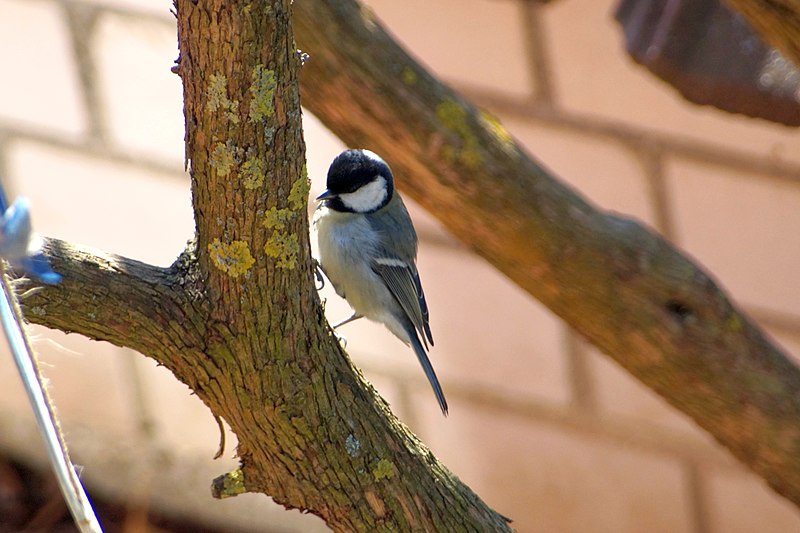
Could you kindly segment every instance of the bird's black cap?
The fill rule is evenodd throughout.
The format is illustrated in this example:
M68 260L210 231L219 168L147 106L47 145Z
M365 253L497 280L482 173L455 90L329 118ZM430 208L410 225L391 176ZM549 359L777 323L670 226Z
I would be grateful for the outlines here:
M345 150L335 158L329 168L327 176L327 191L331 194L335 195L353 192L370 182L378 175L386 178L390 198L393 188L393 178L390 168L380 157L370 151L358 149Z

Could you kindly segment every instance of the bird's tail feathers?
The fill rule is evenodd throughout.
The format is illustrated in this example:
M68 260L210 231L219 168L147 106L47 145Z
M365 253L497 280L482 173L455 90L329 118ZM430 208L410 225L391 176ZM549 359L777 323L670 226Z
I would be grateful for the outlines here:
M444 415L447 416L448 412L448 406L440 384L427 354L425 350L420 342L416 332L412 330L410 337L411 345L417 357L436 396L437 400Z

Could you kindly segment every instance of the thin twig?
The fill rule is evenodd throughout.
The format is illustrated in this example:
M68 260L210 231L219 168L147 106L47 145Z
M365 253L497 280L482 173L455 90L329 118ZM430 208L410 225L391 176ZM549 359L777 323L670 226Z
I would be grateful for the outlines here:
M223 425L222 418L218 415L214 414L214 418L218 426L220 434L220 438L219 442L218 449L213 458L215 460L221 457L224 453L226 443L226 439L225 430Z

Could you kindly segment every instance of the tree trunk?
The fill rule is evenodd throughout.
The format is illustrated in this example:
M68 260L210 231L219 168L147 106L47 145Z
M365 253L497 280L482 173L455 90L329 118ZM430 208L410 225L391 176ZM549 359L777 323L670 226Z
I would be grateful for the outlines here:
M290 0L274 2L176 0L180 57L175 70L183 80L187 162L190 166L197 239L170 268L164 269L75 247L63 242L49 240L47 249L55 269L64 276L64 282L26 300L28 316L35 322L134 348L167 367L232 428L238 437L241 468L215 480L213 491L219 498L247 491L264 493L285 506L318 514L336 531L509 531L507 520L490 509L451 473L392 414L354 368L329 330L314 284L306 206L309 185L305 170L297 73L301 66L289 18Z

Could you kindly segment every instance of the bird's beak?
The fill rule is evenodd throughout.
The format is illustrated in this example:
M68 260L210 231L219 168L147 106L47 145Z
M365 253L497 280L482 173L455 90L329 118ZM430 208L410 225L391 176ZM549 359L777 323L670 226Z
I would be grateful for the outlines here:
M333 198L337 196L336 194L326 189L326 190L321 193L317 198L316 196L316 201L322 201L328 199Z

